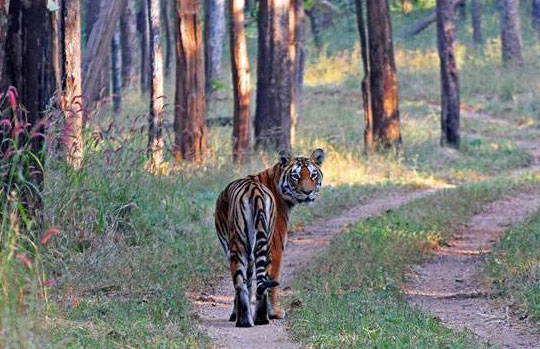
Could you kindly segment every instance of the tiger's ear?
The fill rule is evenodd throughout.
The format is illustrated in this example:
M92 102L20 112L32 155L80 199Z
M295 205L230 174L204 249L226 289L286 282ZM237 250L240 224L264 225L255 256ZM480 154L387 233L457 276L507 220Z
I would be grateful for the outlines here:
M321 166L324 161L325 157L324 151L322 149L318 148L315 150L314 150L311 156L311 160L315 165L320 166Z
M291 159L291 153L287 150L281 150L279 153L279 162L282 167L284 167L288 165Z

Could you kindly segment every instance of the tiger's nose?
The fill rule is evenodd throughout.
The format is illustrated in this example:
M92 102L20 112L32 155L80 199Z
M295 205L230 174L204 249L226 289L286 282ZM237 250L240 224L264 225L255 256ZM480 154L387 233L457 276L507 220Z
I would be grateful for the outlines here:
M310 195L313 191L314 190L302 190L302 194L303 193L306 195Z

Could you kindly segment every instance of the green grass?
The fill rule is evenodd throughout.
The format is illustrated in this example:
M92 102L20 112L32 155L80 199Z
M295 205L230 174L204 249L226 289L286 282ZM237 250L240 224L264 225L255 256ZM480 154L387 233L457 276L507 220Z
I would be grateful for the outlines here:
M497 289L506 300L513 306L512 310L520 314L519 317L529 317L535 321L540 322L540 211L528 221L521 223L507 231L489 259L485 274L486 278L494 283Z
M478 183L444 191L440 194L418 200L378 218L369 219L352 227L332 243L330 247L299 279L294 287L298 291L292 300L290 331L304 346L321 348L334 347L347 348L370 347L431 347L474 348L480 345L467 333L456 333L445 328L436 319L408 306L400 290L406 272L411 264L420 262L425 255L426 248L449 239L457 226L464 223L487 203L518 190L528 190L539 185L537 179L530 178L524 182L499 181Z

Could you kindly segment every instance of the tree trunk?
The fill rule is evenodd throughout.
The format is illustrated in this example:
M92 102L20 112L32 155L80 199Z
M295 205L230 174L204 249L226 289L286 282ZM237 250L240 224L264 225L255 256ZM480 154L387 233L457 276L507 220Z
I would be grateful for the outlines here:
M221 77L223 40L225 29L225 0L205 0L205 23L204 34L205 70L206 82L205 87L207 99L212 93L214 83L218 81Z
M473 30L473 40L475 44L482 44L483 42L482 29L481 22L482 10L480 0L471 0L471 14Z
M310 21L311 34L312 34L316 48L320 51L322 48L322 27L320 15L320 10L313 6L310 10L306 11L306 15L307 15Z
M294 146L296 139L296 133L297 123L301 111L302 97L303 71L304 66L303 31L304 12L303 9L303 0L290 0L289 23L289 54L291 62L291 122L291 128L290 133L291 145Z
M231 22L230 26L231 68L234 91L233 137L233 157L234 161L241 163L245 162L249 155L250 121L250 91L251 87L248 51L244 27L244 0L230 0L230 14Z
M412 10L412 7L411 0L402 0L402 9L405 14L409 14Z
M257 84L255 125L256 148L270 147L276 150L283 149L290 149L291 109L291 64L289 54L289 0L278 1L266 0L261 0L259 11L259 25L257 79Z
M532 3L532 21L533 27L536 32L538 36L538 37L540 43L540 0L533 0Z
M126 5L123 10L121 17L121 50L122 72L122 88L133 88L137 82L137 68L138 66L137 61L138 57L137 53L139 49L137 27L136 0L126 0Z
M373 130L372 126L373 122L372 113L371 100L370 71L368 58L369 48L367 42L366 28L364 18L362 4L362 0L356 0L357 21L360 38L361 53L364 75L362 82L362 97L365 121L364 136L364 148L366 153L370 153L374 151L373 134Z
M440 61L441 91L441 138L440 142L441 146L447 146L455 148L459 148L460 140L459 125L460 127L460 106L459 83L458 73L454 51L455 34L454 15L454 8L452 4L452 0L437 0L437 6L436 10L437 16L437 29L438 49Z
M62 55L63 89L63 97L62 108L64 111L66 122L67 136L64 142L66 149L66 159L73 167L77 169L81 167L83 156L83 126L82 73L81 35L80 4L79 0L62 0L61 27L61 33L63 50Z
M93 27L86 47L83 62L83 95L90 101L94 101L98 95L100 84L100 74L105 64L110 52L110 45L116 25L120 17L123 8L125 4L125 0L103 1L100 10L100 15Z
M465 22L467 18L466 1L460 2L462 3L457 4L455 10L457 14L457 20L459 20L461 22Z
M200 7L199 0L176 0L177 31L177 50L175 112L174 126L175 134L175 145L174 150L176 161L185 160L200 162L206 149L206 128L204 119L205 109L205 88L204 59L199 9Z
M119 113L121 111L122 97L122 71L120 30L119 26L116 29L111 42L111 63L112 72L111 70L112 78L112 91L113 109L115 113Z
M87 45L90 37L91 36L91 32L95 23L99 17L99 14L101 6L102 0L87 0L85 6L85 15L86 13L85 22L85 45Z
M159 171L163 158L163 140L162 133L164 97L164 81L163 60L161 36L161 15L160 0L147 0L149 12L150 44L150 68L151 72L150 85L151 94L150 98L149 127L149 134L147 151L151 161L151 168L155 171Z
M161 0L161 7L162 5L161 11L163 22L163 26L165 30L165 41L166 45L165 64L165 76L169 77L171 72L173 55L174 53L174 29L171 25L172 21L171 20L172 4L172 0Z
M523 58L521 50L522 44L522 39L520 29L519 4L519 0L500 0L501 5L500 14L501 18L500 22L501 26L502 55L503 61L507 66L521 66L523 63Z
M140 77L140 87L142 92L145 93L149 90L150 81L150 67L149 63L150 47L150 29L148 25L148 5L146 0L141 1L141 7L140 11L138 15L138 28L140 35L141 52Z
M399 113L399 106L398 87L394 54L392 36L392 32L389 8L386 0L382 1L376 0L368 0L367 12L369 40L370 45L369 49L370 81L374 139L376 147L385 148L401 148L401 139Z
M0 86L3 80L3 72L5 55L6 45L6 37L8 32L9 18L9 10L10 0L0 0Z

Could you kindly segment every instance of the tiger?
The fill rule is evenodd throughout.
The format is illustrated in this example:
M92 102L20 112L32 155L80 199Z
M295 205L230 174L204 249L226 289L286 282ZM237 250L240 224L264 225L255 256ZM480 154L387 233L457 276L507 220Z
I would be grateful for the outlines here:
M284 319L284 312L278 307L279 281L283 253L287 240L289 216L292 208L299 204L313 204L321 192L323 176L321 168L325 155L323 150L319 148L312 152L310 157L293 157L289 151L280 151L278 163L260 173L236 180L227 185L217 198L215 212L215 224L219 241L230 263L230 271L235 292L233 311L228 321L235 321L236 327L249 327L268 324L270 319ZM251 308L253 268L256 275L255 312L254 317Z

